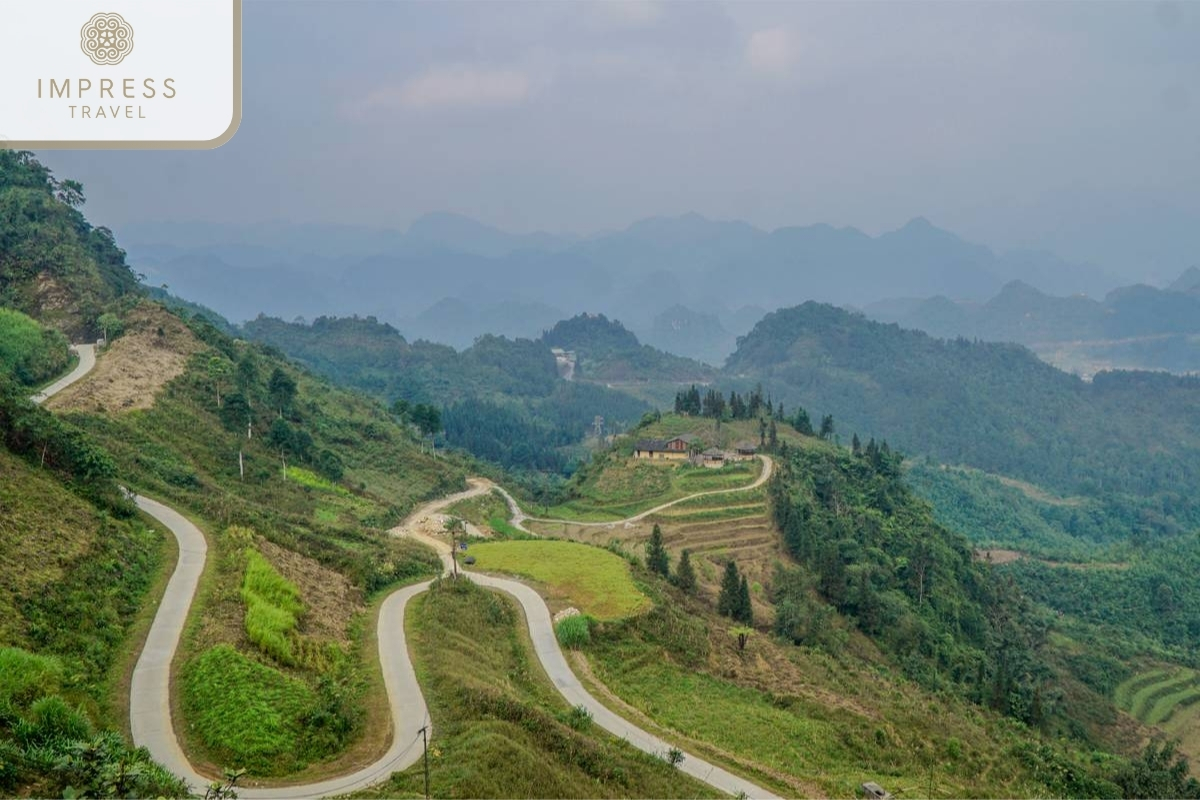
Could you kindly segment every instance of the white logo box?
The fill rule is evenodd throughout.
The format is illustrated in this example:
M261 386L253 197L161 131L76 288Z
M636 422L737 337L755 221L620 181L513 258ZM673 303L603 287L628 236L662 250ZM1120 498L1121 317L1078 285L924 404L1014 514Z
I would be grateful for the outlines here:
M0 49L0 147L51 149L202 149L218 147L232 138L241 120L241 0L4 0L0 24L4 42ZM98 39L96 20L104 20Z

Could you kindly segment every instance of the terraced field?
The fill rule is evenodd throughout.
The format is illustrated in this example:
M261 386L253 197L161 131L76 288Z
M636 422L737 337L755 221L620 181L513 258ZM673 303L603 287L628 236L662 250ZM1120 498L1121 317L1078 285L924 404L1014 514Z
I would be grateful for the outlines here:
M1194 763L1200 755L1200 673L1190 668L1158 668L1136 674L1118 686L1114 695L1115 705L1147 725L1157 727L1171 737L1179 739L1181 749Z
M765 491L759 488L742 492L696 498L683 502L638 522L599 527L586 527L564 522L539 522L530 524L538 533L604 545L612 542L639 554L654 525L659 524L674 565L683 549L690 549L701 590L716 596L722 569L727 560L734 559L750 581L758 615L762 620L770 616L759 587L766 584L775 562L787 559L768 512Z

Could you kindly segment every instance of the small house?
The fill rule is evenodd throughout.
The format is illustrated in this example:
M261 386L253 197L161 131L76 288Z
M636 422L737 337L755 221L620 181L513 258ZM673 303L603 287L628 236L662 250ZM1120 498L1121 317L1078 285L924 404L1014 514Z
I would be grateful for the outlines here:
M636 442L634 448L634 457L641 459L670 460L686 460L689 456L689 451L686 446L681 448L666 440L658 439L643 439Z
M718 448L709 448L701 453L699 458L702 464L707 467L718 468L724 466L725 462L725 452Z
M757 445L751 441L747 440L736 442L734 449L736 456L743 459L754 457L757 452Z

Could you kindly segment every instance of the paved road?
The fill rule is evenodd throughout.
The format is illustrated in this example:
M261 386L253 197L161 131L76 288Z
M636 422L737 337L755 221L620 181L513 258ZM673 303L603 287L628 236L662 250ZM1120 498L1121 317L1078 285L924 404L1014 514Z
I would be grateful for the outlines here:
M178 543L179 557L131 677L130 718L132 737L136 745L147 747L154 759L199 790L211 780L197 773L184 754L175 732L170 711L171 666L207 559L207 542L201 530L179 512L152 499L134 496L137 507L167 527ZM237 794L247 800L320 797L343 794L376 784L416 763L422 755L420 727L432 724L408 651L403 619L408 601L428 589L432 581L396 589L381 605L377 631L381 663L393 724L393 741L383 757L351 774L311 784L259 788L240 786ZM508 593L522 605L537 657L559 693L573 706L587 707L597 725L647 753L664 756L672 746L615 714L588 693L570 668L558 644L548 606L534 590L519 582L470 572L466 576L481 585ZM778 800L776 795L686 752L680 770L730 795ZM523 517L513 497L489 481L472 478L469 490L430 502L413 513L393 534L405 536L407 523L442 510L457 501L499 489L513 514L513 524L519 528ZM33 402L42 402L85 376L95 365L94 345L77 345L80 361L73 371L35 396ZM451 566L449 544L421 535L415 535L438 550L448 572ZM763 473L753 486L761 485L769 478L773 462L765 456ZM633 521L675 504L669 503L639 515ZM701 493L718 494L735 489Z
M36 404L40 404L82 378L95 367L95 344L80 344L71 346L72 350L78 354L79 361L75 368L69 373L32 396L31 400Z
M204 565L207 549L204 536L196 526L173 509L150 499L137 497L137 506L169 528L179 544L180 556L134 671L131 687L130 719L134 743L146 746L156 760L197 788L205 786L210 779L198 774L181 750L170 716L170 669ZM399 589L388 596L381 607L377 632L382 666L395 731L390 749L381 759L347 776L309 784L265 788L239 787L238 794L247 800L319 797L342 794L384 781L395 771L404 770L422 757L419 729L428 722L428 712L408 651L403 621L408 600L430 588L429 581ZM523 607L536 653L556 688L570 704L586 706L599 726L648 753L664 755L671 745L615 715L587 692L571 670L557 642L549 609L534 590L516 581L470 573L469 579L514 596ZM686 755L679 769L731 795L743 794L753 798L776 798L771 793L698 758ZM407 525L463 499L491 491L491 483L476 479L469 490L424 505L392 533L408 536ZM450 545L414 532L412 536L434 546L450 569Z
M757 488L765 484L772 476L774 467L773 460L767 455L758 455L763 463L763 468L758 478L749 485L727 489L713 490L694 493L660 505L625 519L599 522L580 522L562 519L529 517L520 512L519 507L515 513L520 513L520 520L547 523L565 523L573 526L590 527L611 527L639 522L678 504L698 498L747 491ZM515 504L509 496L510 506Z

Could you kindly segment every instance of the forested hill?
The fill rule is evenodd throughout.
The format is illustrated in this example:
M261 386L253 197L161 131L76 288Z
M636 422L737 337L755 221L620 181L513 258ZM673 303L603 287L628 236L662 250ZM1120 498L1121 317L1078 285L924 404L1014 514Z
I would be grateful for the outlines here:
M747 382L758 381L780 401L836 416L838 433L883 436L910 455L928 455L944 463L964 464L1034 482L1064 493L1098 497L1121 512L1135 532L1162 532L1200 525L1200 501L1192 490L1200 476L1200 380L1150 373L1122 372L1100 373L1091 384L1046 365L1022 346L934 338L827 305L808 303L769 314L743 339L727 363L726 373Z
M59 180L29 152L0 149L0 306L19 310L75 337L91 336L99 332L95 322L105 306L121 296L138 292L137 278L125 263L124 253L115 244L111 230L92 226L78 209L85 203L81 184L72 180Z
M447 441L479 456L511 468L561 471L582 455L577 446L600 415L610 430L619 430L636 423L650 407L633 397L592 383L562 381L549 346L536 340L481 336L472 347L459 352L447 346L421 341L410 343L395 329L372 318L318 318L311 325L261 317L243 326L245 336L272 345L337 382L358 388L390 403L398 400L432 404L442 409Z
M543 333L540 341L547 346L575 352L578 360L575 378L583 380L702 382L711 378L715 371L710 367L694 360L673 355L640 343L637 337L616 320L611 320L602 314L589 314L585 313L559 322L551 329Z

